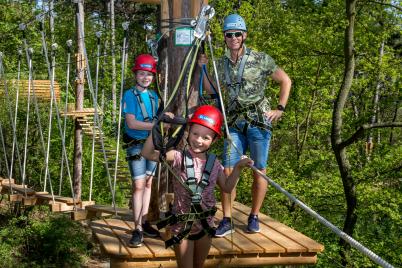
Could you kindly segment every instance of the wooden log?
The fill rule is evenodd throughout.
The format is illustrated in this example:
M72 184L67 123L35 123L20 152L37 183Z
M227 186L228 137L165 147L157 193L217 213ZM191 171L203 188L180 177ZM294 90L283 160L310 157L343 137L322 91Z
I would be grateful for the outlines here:
M24 206L31 206L36 205L37 201L37 198L34 196L24 197L23 195L22 200L22 202Z
M12 194L8 196L8 201L11 202L21 202L22 200L22 195L20 194Z

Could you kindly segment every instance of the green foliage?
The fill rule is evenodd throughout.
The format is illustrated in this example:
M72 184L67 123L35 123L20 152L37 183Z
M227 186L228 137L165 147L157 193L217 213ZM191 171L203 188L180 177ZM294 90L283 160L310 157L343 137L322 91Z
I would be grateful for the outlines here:
M37 207L31 211L26 211L23 215L17 216L2 214L0 237L0 267L79 267L88 254L91 247L88 236L78 222L71 221L67 216L50 214L48 210L41 207Z

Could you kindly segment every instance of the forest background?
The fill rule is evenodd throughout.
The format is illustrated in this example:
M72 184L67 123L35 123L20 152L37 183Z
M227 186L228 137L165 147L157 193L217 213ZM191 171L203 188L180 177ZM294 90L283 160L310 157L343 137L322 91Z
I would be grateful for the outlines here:
M387 261L397 266L402 263L402 196L401 192L402 174L402 132L400 126L402 119L401 61L402 49L400 1L374 0L347 1L337 0L251 0L247 1L210 1L216 12L211 24L212 36L215 57L222 55L225 47L221 28L224 16L236 11L246 19L248 30L247 46L271 55L290 76L293 83L291 94L284 116L275 126L271 146L268 175L284 188ZM115 53L112 53L111 19L108 1L85 0L85 40L91 69L95 70L97 46L96 32L101 32L101 64L98 89L104 93L103 125L107 143L116 144L117 108L120 93L123 22L129 21L128 48L128 65L125 69L125 89L132 85L131 67L135 55L148 52L146 38L157 38L157 30L149 31L143 25L153 25L153 29L158 29L159 7L122 0L115 1ZM50 266L71 261L73 267L83 261L81 257L71 258L74 250L90 255L90 249L84 240L70 241L61 230L47 251L31 246L44 237L47 229L51 234L55 229L74 228L80 238L79 225L68 225L53 216L46 220L35 218L38 212L30 211L22 213L4 212L1 217L0 246L1 259L11 267L29 265ZM43 13L45 30L49 38L49 7L46 1L0 1L0 50L3 54L3 72L0 79L17 79L18 61L18 50L23 48L23 37L18 25L23 22L28 26L24 34L33 50L34 79L48 79L47 68L41 45L41 36L35 16ZM318 258L318 267L376 267L368 258L341 243L336 235L271 187L268 192L262 211L325 245L325 250ZM56 79L62 87L62 101L64 104L66 77L66 41L72 38L74 50L76 39L75 4L69 1L54 1L54 32L51 37L59 46L56 55ZM43 188L44 157L41 151L38 128L34 123L29 126L28 153L26 173L30 185L39 189ZM2 88L0 117L5 145L1 149L0 176L7 177L5 154L11 155L12 141L12 130L6 98ZM92 197L99 204L110 204L111 198L101 154L96 154ZM61 141L56 124L53 125L49 171L57 185L60 171ZM88 199L91 155L91 139L84 136L82 200ZM240 180L237 199L248 205L251 203L250 189L252 181L247 171ZM18 113L17 140L24 141L26 104L22 99ZM73 120L67 120L66 143L70 160L73 156ZM120 185L115 197L118 205L127 206L125 185ZM279 87L270 82L266 90L275 106ZM28 79L28 70L23 51L20 79ZM350 27L350 4L353 4L354 32L351 40L347 31ZM42 122L47 122L48 104L40 104L40 115ZM74 75L70 75L69 102L74 103ZM66 181L62 186L62 195L71 196L70 186ZM86 89L84 107L92 107L92 98ZM116 80L112 76L112 57L116 57ZM57 251L52 255L50 247Z

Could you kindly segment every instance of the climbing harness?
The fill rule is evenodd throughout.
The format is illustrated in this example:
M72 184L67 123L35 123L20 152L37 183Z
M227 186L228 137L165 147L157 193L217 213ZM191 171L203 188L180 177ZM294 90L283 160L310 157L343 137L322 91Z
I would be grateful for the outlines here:
M149 90L147 90L148 95L151 103L152 111L152 116L148 114L143 100L141 96L141 94L136 88L132 88L131 90L134 96L135 96L140 107L141 113L144 119L144 122L150 122L155 120L156 118L157 120L156 102L155 98Z
M194 164L192 156L188 150L183 150L183 158L182 165L184 166L187 177L185 184L187 185L186 189L189 193L191 197L191 203L190 212L181 214L174 214L158 222L157 225L158 229L164 228L168 225L172 225L178 223L185 223L185 228L180 233L165 241L166 248L179 243L183 239L187 237L191 240L195 240L200 238L207 233L211 236L215 235L215 230L208 225L207 218L215 215L217 208L213 207L207 210L203 210L201 206L202 200L202 193L207 185L209 185L209 178L216 160L216 155L212 154L207 154L207 159L201 179L198 184L195 177ZM194 222L198 220L200 221L203 228L201 232L195 235L189 235Z

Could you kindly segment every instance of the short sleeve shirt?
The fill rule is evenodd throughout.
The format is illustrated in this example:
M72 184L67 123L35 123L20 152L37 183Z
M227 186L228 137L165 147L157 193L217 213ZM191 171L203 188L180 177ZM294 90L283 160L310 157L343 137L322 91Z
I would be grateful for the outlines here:
M237 107L232 107L233 100L237 100L240 105L245 106L258 103L258 105L263 112L271 110L269 101L265 96L265 90L267 86L268 77L278 69L278 67L273 59L265 53L251 50L250 54L247 59L244 69L242 83L238 92L235 86L230 87L226 86L229 82L233 84L238 81L238 75L242 58L248 56L245 54L240 57L236 63L232 62L230 59L230 51L228 50L223 57L218 60L217 65L219 78L227 92L226 97L226 106L229 113ZM230 81L226 81L225 70L225 58L229 63L229 75ZM248 49L244 46L244 52Z
M133 114L137 120L141 121L145 121L143 112L141 111L141 107L135 93L136 91L144 104L147 113L149 118L154 118L153 110L158 110L158 97L155 91L149 89L147 90L140 91L134 87L128 90L124 93L122 102L124 115L129 114ZM140 130L130 129L127 124L125 119L125 132L131 137L135 139L146 139L149 135L150 131L144 130ZM154 100L155 109L152 108L151 96Z
M201 205L204 211L210 209L216 205L216 202L214 192L218 177L223 174L223 167L220 162L216 159L209 178L209 184L204 189L201 195L202 199ZM190 212L191 198L190 193L179 183L175 177L173 180L174 197L173 214L181 214ZM172 166L176 173L180 175L180 178L183 182L187 182L187 175L184 169L182 171L183 152L177 150L174 155L174 160ZM206 160L194 157L193 159L195 176L198 184L200 181L206 164ZM182 231L184 227L184 223L178 223L171 227L172 233L176 234ZM192 229L190 233L192 234L200 232L202 229L201 223L197 220L193 225ZM213 224L213 218L211 215L207 220L208 223L212 228Z

